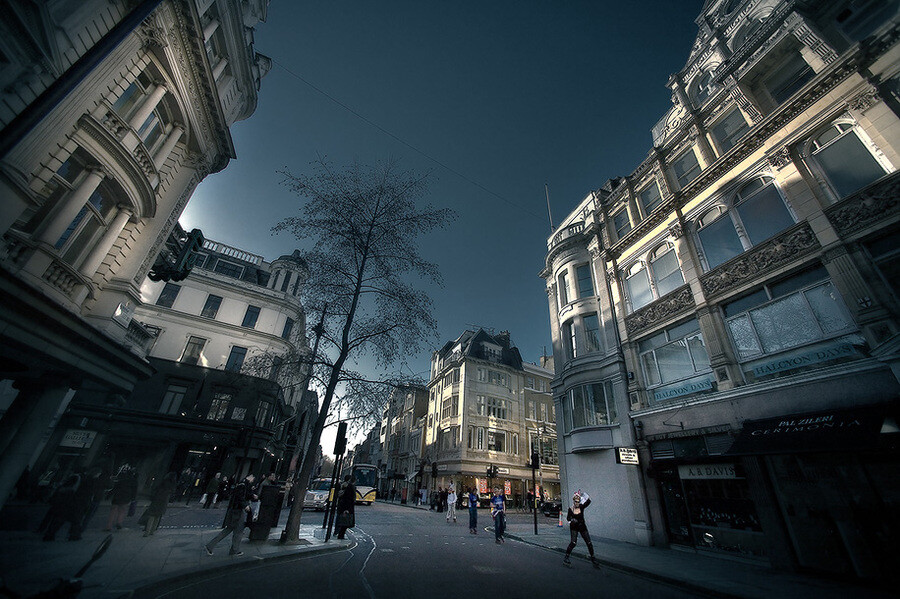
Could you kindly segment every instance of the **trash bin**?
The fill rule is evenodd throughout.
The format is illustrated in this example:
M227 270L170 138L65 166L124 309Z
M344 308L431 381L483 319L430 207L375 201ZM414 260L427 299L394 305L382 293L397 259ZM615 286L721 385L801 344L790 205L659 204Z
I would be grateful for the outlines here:
M272 527L277 526L283 503L285 493L283 487L279 485L268 485L261 488L260 496L260 505L259 514L256 521L251 524L250 531L250 540L253 541L267 540Z

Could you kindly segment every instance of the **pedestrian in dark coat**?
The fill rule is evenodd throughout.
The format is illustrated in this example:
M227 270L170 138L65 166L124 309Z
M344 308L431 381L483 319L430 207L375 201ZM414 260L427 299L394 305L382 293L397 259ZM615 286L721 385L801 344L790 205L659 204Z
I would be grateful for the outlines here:
M254 478L254 474L248 474L244 480L237 484L231 493L222 531L204 546L208 555L213 555L213 548L229 534L232 534L232 542L229 556L239 556L243 554L239 547L243 533L245 516L251 511L250 504Z
M50 501L49 521L43 539L45 541L53 541L56 533L65 523L69 522L69 531L70 539L77 530L77 526L75 522L76 513L75 496L81 484L81 476L77 474L72 474L65 479L52 495Z
M116 530L121 530L125 517L128 512L130 503L135 500L137 493L137 477L135 469L129 465L123 465L115 479L111 497L111 508L107 526L104 530L111 531L114 525Z
M213 503L214 503L219 486L221 473L217 473L208 480L203 497L203 508L208 510Z
M220 501L229 499L229 482L227 476L223 476L221 480L218 485L217 493L214 502L217 508Z
M356 489L352 482L350 475L345 475L344 479L339 492L336 510L336 524L335 531L337 539L345 539L346 529L355 527L355 511Z
M573 506L568 509L567 516L570 526L571 541L566 550L564 561L565 564L570 564L570 554L576 545L579 533L587 545L592 563L595 567L599 567L599 563L594 556L594 549L584 518L584 510L590 506L591 500L587 494L579 490L573 497Z
M72 526L70 527L69 540L80 540L84 529L89 519L93 514L103 492L103 485L101 478L102 471L96 467L81 476L81 482L74 496L72 508L73 512Z
M173 472L169 472L163 479L155 484L151 494L151 502L146 512L147 518L147 523L144 530L144 536L149 536L154 534L159 525L161 518L164 514L167 508L170 497L175 488L177 481L177 475Z

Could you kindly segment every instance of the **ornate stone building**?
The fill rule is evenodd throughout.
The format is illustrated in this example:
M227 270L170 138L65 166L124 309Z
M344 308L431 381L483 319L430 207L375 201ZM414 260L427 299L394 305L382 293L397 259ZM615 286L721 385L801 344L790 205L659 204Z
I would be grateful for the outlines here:
M512 501L522 502L531 486L532 472L528 464L533 451L539 451L541 458L540 476L546 497L559 497L559 471L554 423L555 415L549 387L553 372L545 367L524 363L517 348L512 345L509 333L505 331L495 335L480 329L476 331L467 330L458 338L447 343L432 356L424 443L425 481L429 489L454 483L458 492L468 487L478 488L485 502L489 495L489 485L500 486ZM489 478L486 471L489 466L497 467L497 475ZM438 476L431 477L434 465Z
M652 129L653 149L630 175L609 180L586 198L549 239L545 269L557 366L553 389L559 419L566 496L581 485L602 508L588 513L592 533L633 541L678 545L836 575L883 579L898 564L889 540L898 534L896 482L900 467L897 453L900 327L900 201L900 92L900 3L893 1L708 0L696 21L700 32L684 67L669 78L673 106ZM616 463L616 446L635 446L640 466Z
M379 496L386 499L392 489L399 500L404 492L409 496L417 490L422 481L418 476L423 452L424 436L424 421L427 409L427 390L418 384L393 388L386 405L382 417L379 439L381 463L368 462L379 466L381 471Z
M235 154L229 127L255 110L260 82L271 62L253 49L253 25L266 18L267 0L177 0L50 2L8 1L0 9L0 271L0 374L4 381L6 411L0 425L4 442L0 463L0 497L6 497L59 408L85 384L113 395L126 394L153 371L145 357L154 336L131 315L142 302L140 287L197 184L209 174L221 170Z

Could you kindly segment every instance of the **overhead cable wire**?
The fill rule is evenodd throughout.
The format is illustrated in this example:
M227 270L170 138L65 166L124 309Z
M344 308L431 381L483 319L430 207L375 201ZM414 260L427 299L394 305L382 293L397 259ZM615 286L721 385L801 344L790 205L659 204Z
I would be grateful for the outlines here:
M290 75L379 131L405 146L430 161L486 193L519 210L542 221L544 217L502 196L422 150L371 120L348 105L276 60L272 59L273 63Z

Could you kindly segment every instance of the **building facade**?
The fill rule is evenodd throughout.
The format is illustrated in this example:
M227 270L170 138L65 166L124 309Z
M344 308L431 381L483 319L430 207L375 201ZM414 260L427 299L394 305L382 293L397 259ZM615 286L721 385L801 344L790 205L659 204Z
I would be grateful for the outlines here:
M679 545L758 560L779 567L870 579L886 578L898 561L887 541L898 533L896 481L900 310L898 288L900 126L898 2L810 2L767 0L709 1L697 20L699 34L685 66L668 80L674 105L652 130L653 150L631 175L610 180L587 197L549 239L545 270L558 372L553 388L562 432L564 475L569 493L582 483L602 506L628 499L617 481L627 480L631 510L588 513L591 531L632 541L628 528L645 528L652 543ZM614 449L621 445L637 447L640 465L617 464Z
M6 442L0 460L0 497L4 497L34 456L33 452L57 412L83 385L98 385L111 394L127 394L153 371L145 357L154 337L130 316L142 302L140 287L197 184L211 173L221 170L235 154L229 127L254 112L260 83L271 62L253 49L253 25L266 18L267 0L175 0L55 2L38 3L14 0L3 4L0 26L0 263L0 346L8 407L0 424Z
M127 462L137 467L141 482L171 471L182 473L184 479L202 485L218 472L239 477L251 472L287 474L294 448L299 441L302 455L307 449L318 407L316 392L304 391L307 370L303 361L309 352L305 335L305 315L299 296L306 277L306 266L296 255L285 255L269 263L262 257L216 241L206 240L189 276L178 283L144 279L141 302L133 318L154 335L148 358L156 373L136 387L130 395L111 397L101 389L83 388L77 392L47 447L56 448L36 464L39 472L58 472L75 465L82 467L99 466L110 472ZM78 447L66 441L74 436L90 441Z
M416 492L423 483L421 476L422 459L424 443L424 421L427 410L428 397L426 388L416 385L396 386L391 392L383 413L380 439L381 451L381 472L379 496L383 498L393 496L404 500Z
M535 477L542 481L544 498L559 497L560 492L555 423L556 419L550 388L553 372L541 366L524 363L508 332L494 335L480 329L466 332L432 355L431 378L428 384L428 405L424 442L426 482L432 490L440 486L445 488L452 483L458 491L469 487L477 488L486 501L493 486L499 486L511 501L521 505L532 487L532 471L529 464L533 450L541 453L541 466ZM487 477L489 466L497 467L497 477Z

